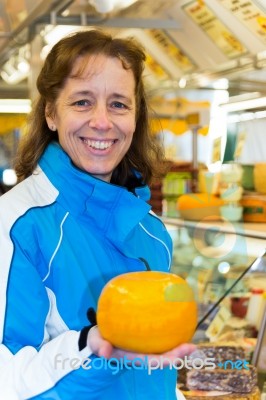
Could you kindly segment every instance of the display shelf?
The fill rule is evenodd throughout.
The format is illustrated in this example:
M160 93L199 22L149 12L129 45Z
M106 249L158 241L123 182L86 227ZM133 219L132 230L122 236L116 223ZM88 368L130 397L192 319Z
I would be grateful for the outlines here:
M236 233L239 235L251 238L260 239L265 239L265 248L266 246L266 223L254 223L232 222L222 220L212 221L208 220L194 221L190 221L179 218L163 217L162 218L165 224L172 226L185 227L183 228L190 227L201 227L205 229L219 229L225 233Z

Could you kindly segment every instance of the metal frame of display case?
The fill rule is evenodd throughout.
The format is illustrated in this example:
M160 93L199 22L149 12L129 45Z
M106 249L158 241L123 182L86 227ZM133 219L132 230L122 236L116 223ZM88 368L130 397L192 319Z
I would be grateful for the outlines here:
M266 306L265 304L264 313L258 334L256 346L252 357L252 362L251 360L252 365L256 366L258 373L258 383L260 390L264 390L266 382Z
M231 285L223 294L211 307L207 312L205 315L203 315L198 323L197 328L199 328L202 323L207 319L220 304L232 291L235 286L240 282L242 278L252 270L258 268L258 264L263 260L266 258L266 252L264 252L264 254L256 259L256 260L249 265L247 267ZM264 316L265 318L265 322L266 324L266 312ZM265 359L266 357L266 352L265 354ZM266 346L266 342L265 340L265 344ZM265 324L264 326L265 329ZM266 368L265 371L266 373Z

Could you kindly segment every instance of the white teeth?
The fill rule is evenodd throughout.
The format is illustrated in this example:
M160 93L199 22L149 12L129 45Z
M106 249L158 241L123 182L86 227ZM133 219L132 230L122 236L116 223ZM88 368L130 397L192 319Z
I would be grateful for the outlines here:
M83 140L88 146L96 149L100 149L103 150L108 148L111 147L114 142L114 140L112 141L94 141L87 139L83 139Z

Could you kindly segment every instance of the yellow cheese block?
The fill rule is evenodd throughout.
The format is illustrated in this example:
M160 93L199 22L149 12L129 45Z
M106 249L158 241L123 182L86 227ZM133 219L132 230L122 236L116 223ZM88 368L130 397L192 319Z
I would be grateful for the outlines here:
M255 189L258 193L265 194L266 194L266 163L256 163L254 167L254 183Z
M197 221L206 218L210 220L220 220L220 207L225 203L220 197L206 193L191 193L182 195L178 199L177 204L177 208L179 212L181 218L189 220L195 220Z

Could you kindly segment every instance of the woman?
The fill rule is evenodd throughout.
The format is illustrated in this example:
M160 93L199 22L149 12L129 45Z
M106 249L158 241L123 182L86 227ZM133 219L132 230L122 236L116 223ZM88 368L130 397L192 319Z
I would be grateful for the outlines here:
M48 55L37 81L40 97L34 108L28 134L21 143L16 164L16 170L20 183L0 199L0 244L1 280L0 305L1 309L0 386L5 399L114 399L175 399L176 371L169 368L159 369L151 373L127 367L114 374L110 363L109 368L84 368L76 366L76 358L94 360L99 357L116 359L125 356L132 360L136 355L115 349L100 336L97 326L89 330L86 314L88 308L96 308L100 292L108 280L121 273L149 268L167 271L171 263L171 241L163 223L150 212L148 184L152 178L154 165L159 159L159 151L149 135L147 107L142 79L143 65L145 58L143 51L132 39L114 39L99 31L92 30L76 33L58 42ZM193 349L193 345L184 345L166 354L170 357L182 357Z

